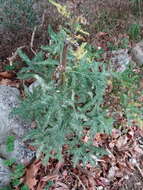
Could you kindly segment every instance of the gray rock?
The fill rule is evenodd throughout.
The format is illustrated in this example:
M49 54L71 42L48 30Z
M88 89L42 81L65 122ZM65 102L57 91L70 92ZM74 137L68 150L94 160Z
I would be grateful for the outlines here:
M11 114L12 109L16 107L19 103L20 101L18 97L20 95L18 90L15 88L7 86L0 86L0 143L5 141L7 136L12 134L13 132L16 136L21 137L22 137L26 131L27 127L28 129L28 124L23 121L18 117Z
M6 149L7 151L6 146L6 144L2 144L0 147L0 152L2 155L4 157L9 160L12 159L14 159L15 160L17 164L21 164L28 165L35 157L35 153L36 152L32 151L25 146L24 143L17 139L16 139L14 143L14 150L11 152L7 152Z
M7 168L9 167L5 166L3 162L4 160L0 158L0 188L4 188L2 187L6 186L10 183L11 179L11 171Z
M17 107L20 102L19 98L20 94L18 90L18 89L8 86L0 86L0 156L1 156L6 159L10 160L11 159L15 159L16 163L21 163L26 165L30 163L35 157L35 152L30 150L26 147L22 141L22 136L27 132L31 125L23 121L17 116L11 114L12 109L16 107ZM8 176L7 174L5 178L3 178L3 172L1 172L1 168L4 169L6 174L8 173L9 175L9 169L6 169L1 160L0 158L0 184L4 185L9 183L10 181ZM15 136L14 149L12 152L7 152L6 149L6 142L7 138L10 134Z
M124 71L131 60L131 59L128 53L128 49L121 49L119 50L115 50L111 52L111 57L110 61L111 63L110 65L113 70L118 72L122 72Z
M131 52L132 60L136 62L137 64L142 65L143 65L143 41L138 43L132 48Z

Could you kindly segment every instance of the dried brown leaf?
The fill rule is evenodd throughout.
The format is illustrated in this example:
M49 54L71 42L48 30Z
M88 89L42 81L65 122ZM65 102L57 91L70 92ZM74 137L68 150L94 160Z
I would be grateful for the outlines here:
M3 78L11 79L16 76L15 75L13 72L3 71L5 72L0 72L0 77Z
M108 173L107 178L111 180L112 179L116 176L116 172L119 170L116 166L112 166L109 170Z
M41 181L48 182L46 181L57 180L58 179L58 175L47 175L49 176L45 176L41 178Z
M126 145L127 145L127 143L128 139L126 135L122 136L120 136L117 141L116 143L116 147L120 150L124 150Z
M25 183L29 188L31 190L35 190L35 185L36 185L38 180L36 178L37 173L40 168L41 164L41 161L35 161L34 163L33 161L33 165L32 163L29 168L26 169L25 182Z
M10 80L8 79L4 79L0 80L0 85L2 85L14 87L19 88L20 84L19 82Z

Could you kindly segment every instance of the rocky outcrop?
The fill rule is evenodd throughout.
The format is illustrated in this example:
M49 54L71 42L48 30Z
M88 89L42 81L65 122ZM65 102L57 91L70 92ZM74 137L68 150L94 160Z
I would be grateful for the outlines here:
M19 101L18 97L19 95L19 91L15 88L14 88L7 86L0 86L0 144L4 142L5 141L7 136L13 134L14 134L19 137L22 137L24 134L27 127L28 129L28 124L20 120L17 116L13 116L11 113L13 108L14 108L18 105Z
M8 167L4 165L4 160L0 158L0 188L1 188L9 184L10 182L11 178L10 175L11 177L11 172Z
M10 160L11 159L15 159L16 163L29 164L31 160L35 157L35 152L32 151L27 148L22 141L22 139L23 135L27 132L31 125L23 121L17 116L16 116L10 113L12 112L13 108L17 107L20 101L19 98L20 94L18 90L18 89L12 87L6 86L0 86L0 156L1 156L6 159ZM0 159L0 187L2 187L6 185L10 182L10 169L8 169L4 164L3 166L3 161L4 160ZM15 136L14 148L12 152L7 152L6 145L7 137L12 135Z
M118 49L120 50L115 50L110 53L111 54L110 57L111 57L110 60L110 69L112 69L114 71L119 72L123 72L127 67L131 60L131 59L128 53L128 49Z
M143 41L142 41L138 43L132 48L131 53L133 61L137 62L136 63L136 64L141 65L143 65Z

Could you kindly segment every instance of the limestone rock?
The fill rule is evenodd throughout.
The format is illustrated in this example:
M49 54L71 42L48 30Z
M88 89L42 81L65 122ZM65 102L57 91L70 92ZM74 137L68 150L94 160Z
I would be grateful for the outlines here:
M119 72L123 72L124 71L131 60L131 59L128 53L128 49L122 49L118 50L115 50L111 52L111 58L110 60L111 64L110 64L112 69L115 71Z
M18 96L20 95L18 89L12 87L6 86L0 86L0 143L5 141L7 136L12 134L13 132L16 136L21 137L24 135L24 134L27 128L29 127L28 124L21 120L19 117L11 115L11 113L12 109L19 105L19 100Z
M138 43L132 48L131 53L131 54L133 61L135 61L137 64L142 65L143 65L143 41Z
M26 165L30 163L35 157L35 152L30 150L26 147L22 141L22 136L28 132L29 127L30 129L30 124L27 123L23 121L17 116L11 114L11 112L20 102L19 98L20 94L18 90L18 89L12 87L6 86L0 86L0 155L3 158L10 160L11 159L15 159L16 163L21 163ZM10 181L9 174L10 174L10 170L4 166L1 159L0 160L0 187L3 186L7 185ZM7 152L6 146L6 142L7 138L10 134L15 136L14 149L12 152Z
M6 149L6 144L2 144L0 147L0 152L3 156L4 157L9 160L12 159L14 159L15 160L17 164L21 164L28 165L35 157L35 153L36 152L32 151L25 146L24 143L17 139L16 139L14 143L14 150L11 152L7 152Z
M11 177L10 178L11 175L11 171L7 168L9 167L6 167L3 163L4 160L0 158L0 188L1 188L8 185L10 183Z

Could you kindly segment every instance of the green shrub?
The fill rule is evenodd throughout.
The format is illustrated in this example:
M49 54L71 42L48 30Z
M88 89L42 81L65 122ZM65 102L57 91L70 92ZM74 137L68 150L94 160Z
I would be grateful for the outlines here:
M27 185L23 185L22 181L19 179L24 175L25 171L25 166L21 164L17 164L15 163L15 159L10 159L12 160L5 160L4 163L6 166L11 167L12 167L13 173L11 175L11 185L6 187L2 189L0 189L1 190L12 190L13 188L15 189L19 188L17 189L24 190L29 190L28 186Z
M72 157L75 164L81 160L85 163L89 161L94 162L94 154L95 156L106 152L94 146L93 145L93 140L96 133L100 132L105 133L111 132L112 120L106 117L106 111L101 108L101 104L103 103L103 98L105 91L108 74L104 67L101 63L95 62L88 49L86 43L82 43L77 48L66 31L62 30L58 33L54 33L49 27L49 31L51 38L50 45L42 47L40 52L31 60L20 49L19 55L28 67L24 67L19 74L20 79L35 78L40 86L34 88L32 94L26 87L26 98L21 103L20 107L15 110L15 113L31 121L36 121L37 127L30 132L25 139L30 139L34 142L32 143L37 149L37 156L41 155L43 152L45 156L44 161L46 164L50 157L53 157L58 159L62 159L62 153L64 145L68 146L67 151ZM67 47L66 61L64 69L56 73L58 66L62 66L65 59L64 55L65 47ZM59 80L54 80L54 74L59 75ZM88 141L84 143L84 137L88 136ZM64 43L68 43L68 47ZM45 55L49 57L45 59Z
M141 33L141 29L139 24L132 24L129 28L129 32L128 30L129 35L132 40L138 40L142 37L140 35Z
M143 108L143 104L141 100L140 102L140 97L141 97L143 93L142 89L140 89L140 82L142 78L142 74L135 71L134 66L130 64L124 72L120 73L114 73L113 76L114 76L112 80L113 82L113 89L114 95L120 98L120 104L122 111L124 114L124 119L125 117L127 122L126 125L131 126L132 124L141 127L143 123L143 114L142 116Z

